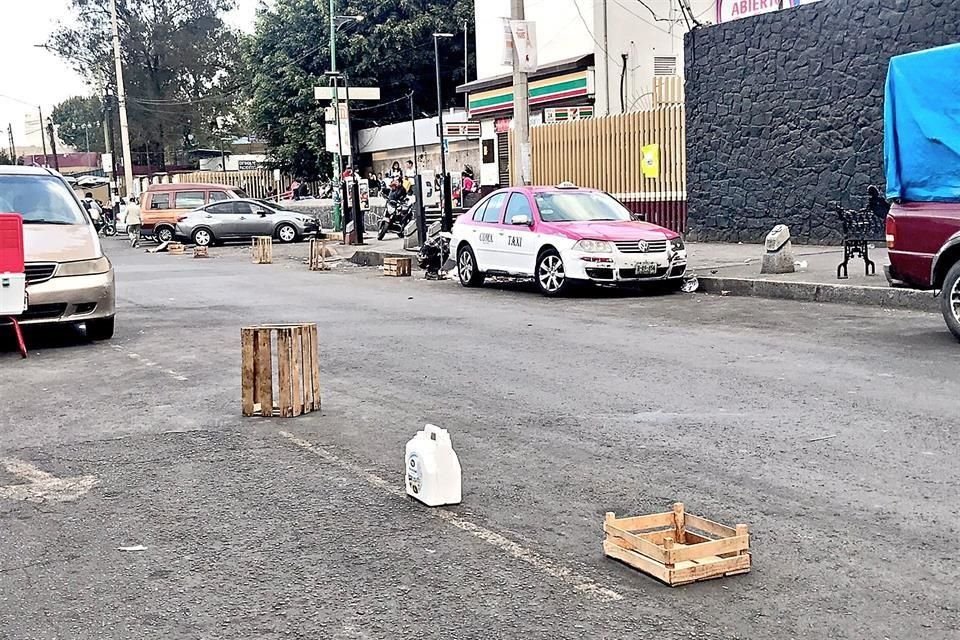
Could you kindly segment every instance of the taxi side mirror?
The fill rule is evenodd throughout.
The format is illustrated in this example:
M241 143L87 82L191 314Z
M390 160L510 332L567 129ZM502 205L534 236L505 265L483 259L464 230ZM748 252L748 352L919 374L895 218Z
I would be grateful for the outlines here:
M513 225L532 226L532 220L529 215L522 214L512 216L511 220L511 224Z

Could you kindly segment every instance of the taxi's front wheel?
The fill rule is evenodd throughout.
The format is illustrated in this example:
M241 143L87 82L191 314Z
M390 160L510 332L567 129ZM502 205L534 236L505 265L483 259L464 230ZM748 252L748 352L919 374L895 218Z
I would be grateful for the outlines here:
M465 287L477 287L482 285L485 278L484 274L479 271L474 253L469 245L464 244L458 251L457 264L457 271L461 285Z
M573 285L566 276L562 259L558 252L551 249L542 253L538 259L536 269L536 281L543 295L554 297L564 295Z

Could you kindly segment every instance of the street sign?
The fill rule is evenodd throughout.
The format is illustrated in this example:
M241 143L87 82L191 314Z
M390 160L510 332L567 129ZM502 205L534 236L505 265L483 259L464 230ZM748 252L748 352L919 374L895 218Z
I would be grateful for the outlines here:
M349 100L372 101L379 101L381 97L380 89L367 87L351 87L348 89L342 86L337 88L337 96L340 101L346 100L349 94ZM314 96L317 101L334 101L334 88L327 86L314 88Z
M444 122L443 127L443 138L459 137L473 139L479 139L481 136L481 127L480 123L474 122Z

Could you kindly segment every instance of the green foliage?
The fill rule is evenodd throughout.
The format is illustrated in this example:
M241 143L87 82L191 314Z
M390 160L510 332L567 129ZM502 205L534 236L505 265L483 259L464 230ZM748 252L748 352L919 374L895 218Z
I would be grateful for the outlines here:
M131 141L134 151L156 152L183 147L189 135L194 135L193 144L209 144L214 137L208 123L218 115L228 115L239 91L233 77L237 67L239 44L238 35L224 24L221 16L234 5L232 0L118 0L118 16ZM108 87L115 87L110 0L70 0L71 16L60 24L48 44L75 67L101 96Z
M7 150L0 149L0 165L13 165L18 163L13 159L12 159Z
M78 97L69 98L54 107L51 117L57 128L58 137L65 143L81 151L86 151L89 140L89 151L101 153L105 151L103 127L103 110L101 100L97 97Z
M259 15L254 36L246 44L246 73L250 77L248 106L251 126L266 141L276 165L305 177L330 176L332 160L324 150L323 106L313 99L313 87L329 84L323 73L330 69L329 30L329 9L327 0L276 0L273 8ZM433 32L451 32L457 37L440 40L441 81L445 108L462 103L454 88L463 81L463 24L467 21L473 34L473 0L356 0L350 3L337 0L337 14L365 14L362 23L344 26L337 34L337 70L346 71L353 86L380 86L384 104L413 92L416 116L421 118L421 112L437 113ZM410 119L409 102L402 101L372 109L365 103L354 114L354 128L361 128L375 121L382 123Z

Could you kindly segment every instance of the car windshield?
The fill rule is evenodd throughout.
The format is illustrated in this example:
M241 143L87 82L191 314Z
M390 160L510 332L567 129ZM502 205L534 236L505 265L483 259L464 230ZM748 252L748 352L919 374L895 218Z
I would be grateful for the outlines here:
M632 219L629 211L614 198L604 193L591 191L563 192L537 192L534 197L538 207L541 219L546 222L614 221L628 221Z
M68 188L60 179L53 176L33 175L0 175L0 212L20 214L25 224L60 224L65 225L84 224L86 220L80 206Z

